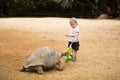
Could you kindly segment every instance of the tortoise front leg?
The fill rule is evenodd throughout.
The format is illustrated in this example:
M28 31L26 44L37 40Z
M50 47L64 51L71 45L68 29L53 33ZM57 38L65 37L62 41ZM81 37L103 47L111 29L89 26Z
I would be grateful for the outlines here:
M59 61L57 65L56 64L55 69L57 69L59 71L63 71L64 67L61 61Z
M42 66L37 66L36 69L38 74L43 74L44 72Z

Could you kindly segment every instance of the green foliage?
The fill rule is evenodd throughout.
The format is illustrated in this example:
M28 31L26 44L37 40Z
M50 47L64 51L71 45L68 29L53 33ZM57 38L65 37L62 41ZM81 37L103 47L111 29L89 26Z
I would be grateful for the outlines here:
M67 51L67 55L65 60L66 62L67 64L68 62L73 60L73 56L72 52L73 54L72 44L71 44L68 49Z
M54 0L58 3L60 3L63 8L65 8L72 7L72 6L74 2L74 0Z
M70 16L79 17L84 17L82 16L88 17L95 16L96 13L98 13L100 8L99 5L101 5L100 0L0 0L0 16L2 17L7 16L5 17L14 16L57 16L72 17ZM111 0L109 3L110 6L112 6L113 10L117 11L116 10L118 9L115 3L114 4L114 0Z

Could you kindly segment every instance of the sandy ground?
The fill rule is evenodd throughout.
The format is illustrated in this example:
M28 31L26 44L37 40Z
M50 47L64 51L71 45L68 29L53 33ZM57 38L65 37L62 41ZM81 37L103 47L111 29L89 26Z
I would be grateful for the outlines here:
M40 47L46 46L50 46L62 52L66 51L67 47L67 39L64 35L69 32L69 19L67 18L0 18L0 80L120 80L120 21L118 20L96 20L82 19L78 19L79 26L80 30L80 45L81 43L80 49L78 53L78 57L77 62L70 62L66 64L65 63L65 67L64 71L58 71L54 69L47 71L43 75L39 75L33 72L26 72L24 73L19 71L24 60L35 50ZM61 59L64 61L64 58Z

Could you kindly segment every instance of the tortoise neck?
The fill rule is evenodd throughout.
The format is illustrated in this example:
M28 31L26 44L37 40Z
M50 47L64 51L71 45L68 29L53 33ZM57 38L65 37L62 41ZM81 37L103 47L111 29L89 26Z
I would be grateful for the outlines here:
M61 57L62 57L67 55L67 52L63 52L65 53L61 53Z

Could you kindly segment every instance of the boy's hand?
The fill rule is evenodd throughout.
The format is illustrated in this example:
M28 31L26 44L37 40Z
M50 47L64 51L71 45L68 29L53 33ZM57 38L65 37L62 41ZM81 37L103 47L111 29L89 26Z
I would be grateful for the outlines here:
M74 38L73 42L76 42L77 40L78 39Z
M69 37L70 36L66 34L65 37Z
M74 42L76 42L78 38L79 33L77 32L75 35L75 37L73 41Z

